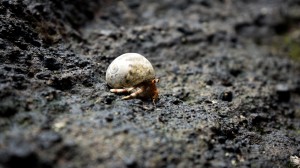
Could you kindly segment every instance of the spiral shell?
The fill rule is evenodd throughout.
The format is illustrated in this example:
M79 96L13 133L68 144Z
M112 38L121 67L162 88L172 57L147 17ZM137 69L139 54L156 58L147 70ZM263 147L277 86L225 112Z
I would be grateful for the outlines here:
M155 72L152 65L151 64L145 57L137 53L126 53L116 58L109 66L106 72L106 78L107 84L113 88L124 88L133 87L146 81L151 80L155 78Z

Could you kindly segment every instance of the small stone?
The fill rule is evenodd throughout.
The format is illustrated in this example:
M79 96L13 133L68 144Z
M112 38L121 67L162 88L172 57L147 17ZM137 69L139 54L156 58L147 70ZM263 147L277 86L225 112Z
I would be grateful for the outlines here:
M276 84L276 89L277 97L279 102L289 102L290 100L290 90L287 84L278 84L277 86Z
M290 161L292 165L296 167L300 167L300 157L296 156L290 156Z
M221 93L219 97L219 99L223 100L221 101L226 101L231 102L233 98L233 93L230 91L225 91Z
M60 121L56 123L55 123L53 127L54 129L54 130L58 131L65 127L67 123L65 122L67 121Z
M113 114L108 114L105 118L106 121L108 122L112 122L114 118Z

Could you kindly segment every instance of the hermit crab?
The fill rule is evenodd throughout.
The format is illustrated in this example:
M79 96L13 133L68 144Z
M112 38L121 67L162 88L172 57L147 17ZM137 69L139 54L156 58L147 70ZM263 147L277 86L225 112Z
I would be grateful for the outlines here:
M138 98L143 100L147 99L151 99L154 104L158 99L158 94L159 92L155 84L160 81L155 78L155 72L150 62L143 56L137 53L126 53L121 55L112 61L108 68L106 72L106 80L107 84L111 87L110 91L114 93L130 93L130 94L122 98L124 100Z

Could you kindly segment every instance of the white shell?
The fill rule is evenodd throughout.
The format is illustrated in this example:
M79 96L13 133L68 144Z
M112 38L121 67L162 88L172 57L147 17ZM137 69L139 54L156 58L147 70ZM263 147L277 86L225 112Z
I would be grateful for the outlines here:
M126 53L116 58L109 66L106 72L106 83L113 88L123 88L132 87L137 85L145 81L154 79L155 77L155 72L152 65L151 64L145 57L137 53Z

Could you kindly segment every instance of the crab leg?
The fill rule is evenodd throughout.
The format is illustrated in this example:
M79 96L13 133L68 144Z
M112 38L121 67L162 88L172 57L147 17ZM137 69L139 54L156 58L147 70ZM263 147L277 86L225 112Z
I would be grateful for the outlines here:
M134 88L135 87L129 87L131 88L117 89L110 89L110 92L117 93L131 92Z
M130 94L130 95L124 97L121 99L126 100L131 99L137 97L137 95L138 95L144 91L144 90L140 88L141 89L139 89L135 92Z

